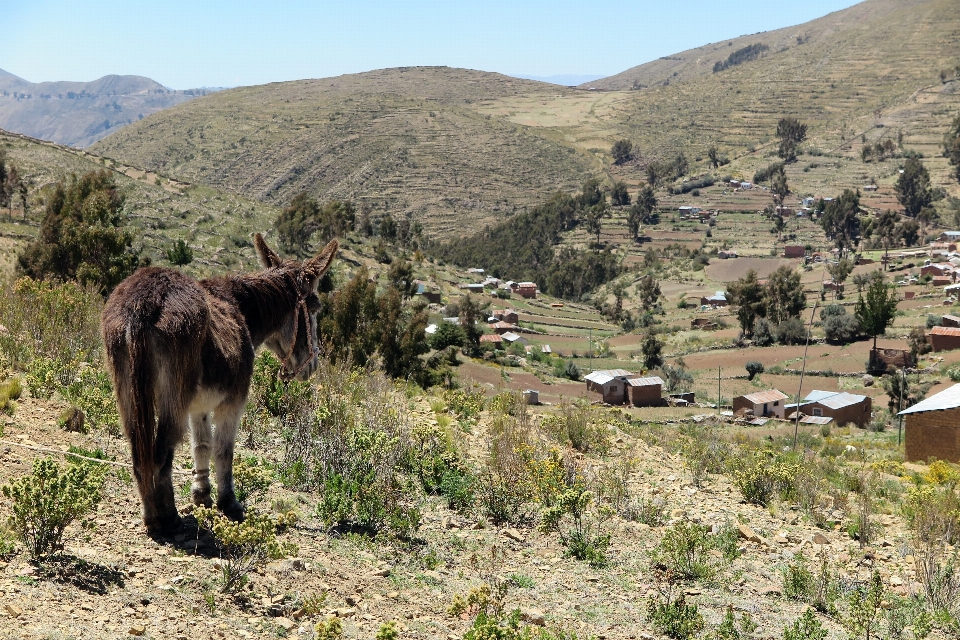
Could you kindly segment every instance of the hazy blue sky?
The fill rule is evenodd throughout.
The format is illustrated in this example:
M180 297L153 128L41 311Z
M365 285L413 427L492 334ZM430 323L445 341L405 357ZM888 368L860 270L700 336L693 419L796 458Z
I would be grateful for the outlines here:
M853 0L806 0L802 3L764 0L580 0L529 1L489 0L326 1L94 0L0 0L0 68L31 81L60 80L92 80L110 73L146 75L171 88L248 85L303 78L323 77L405 65L445 65L506 73L545 76L560 74L613 74L650 60L710 42L801 23L854 4Z

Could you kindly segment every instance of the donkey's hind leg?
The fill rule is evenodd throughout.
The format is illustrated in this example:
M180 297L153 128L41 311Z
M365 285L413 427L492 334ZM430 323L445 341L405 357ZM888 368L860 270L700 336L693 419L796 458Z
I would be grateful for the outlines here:
M191 490L192 500L195 505L208 507L212 506L209 472L212 434L208 413L199 413L191 416L191 443L193 462L193 480Z
M177 510L172 479L172 472L175 449L181 440L186 421L186 415L179 412L166 412L161 410L158 423L154 452L154 457L156 473L150 495L143 496L144 510L144 520L149 532L169 533L178 529L181 525L181 519Z
M217 488L217 505L221 512L236 521L242 521L244 517L244 507L236 499L233 478L233 463L236 434L239 420L244 409L244 399L237 401L227 401L218 406L215 413L216 427L214 434L214 457L216 470Z

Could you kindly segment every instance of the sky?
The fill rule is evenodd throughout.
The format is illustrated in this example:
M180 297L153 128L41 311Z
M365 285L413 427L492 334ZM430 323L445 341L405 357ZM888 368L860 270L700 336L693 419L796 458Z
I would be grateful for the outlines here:
M520 75L547 76L563 74L610 75L654 59L705 44L744 35L799 24L855 4L854 0L806 0L802 3L764 0L556 0L548 1L490 0L316 1L295 0L0 0L0 68L32 82L60 80L90 81L111 73L147 76L170 88L227 87L340 75L396 66L441 65Z

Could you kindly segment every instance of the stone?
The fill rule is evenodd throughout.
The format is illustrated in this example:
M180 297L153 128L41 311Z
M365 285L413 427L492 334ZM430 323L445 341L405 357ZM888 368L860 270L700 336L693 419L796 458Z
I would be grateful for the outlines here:
M814 544L821 545L826 545L830 544L829 540L821 533L817 532L814 535L812 539Z
M288 618L282 616L275 619L274 620L275 623L286 631L288 632L297 626L295 622Z
M546 623L544 614L540 611L535 609L528 609L521 612L521 619L524 621L537 626L545 626Z
M373 577L386 577L390 576L391 572L390 568L382 568L371 573L370 575Z
M143 636L146 631L146 627L143 625L134 625L129 628L128 633L129 635L138 636Z
M13 618L17 618L21 616L23 612L20 608L14 605L10 604L6 604L4 608L9 617Z
M739 537L751 542L761 543L761 537L748 526L742 523L737 525L738 533Z
M503 531L503 535L512 540L519 542L523 542L524 538L518 530L514 528L510 528Z

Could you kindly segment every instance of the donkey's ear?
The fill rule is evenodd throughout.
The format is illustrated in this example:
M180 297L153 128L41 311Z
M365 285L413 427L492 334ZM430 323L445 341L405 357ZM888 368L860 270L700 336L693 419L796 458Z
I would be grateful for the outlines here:
M282 259L271 249L267 245L263 237L259 232L254 235L254 242L257 253L264 268L269 269L282 265Z
M306 261L303 266L304 271L308 273L311 279L312 288L316 288L319 280L326 272L331 265L337 253L339 247L337 239L332 239L318 255Z

